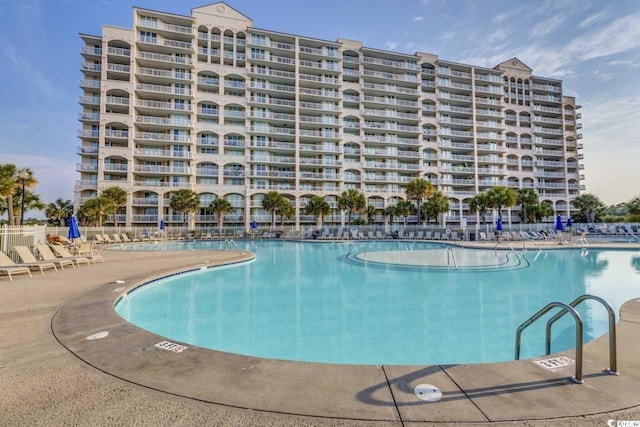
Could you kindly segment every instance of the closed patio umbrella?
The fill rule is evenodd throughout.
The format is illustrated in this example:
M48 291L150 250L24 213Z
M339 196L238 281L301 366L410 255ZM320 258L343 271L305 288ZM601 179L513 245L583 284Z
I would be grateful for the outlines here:
M573 227L572 226L572 221L570 217L567 220L566 226L569 228Z
M75 239L80 238L81 234L78 225L76 218L72 215L69 220L69 225L68 238L71 240Z
M560 215L557 215L556 219L555 230L558 231L564 231L564 227Z

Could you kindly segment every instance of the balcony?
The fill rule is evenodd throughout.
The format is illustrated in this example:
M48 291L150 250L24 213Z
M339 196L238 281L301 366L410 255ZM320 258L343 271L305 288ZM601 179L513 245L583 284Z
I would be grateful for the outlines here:
M81 172L97 172L98 170L98 164L79 163L77 164L76 165L76 171Z
M98 96L80 96L79 99L79 103L85 105L100 105L100 97Z
M172 174L176 175L183 174L191 174L191 167L168 166L148 165L134 165L133 171L136 173L157 174Z
M178 151L155 149L148 149L136 148L134 151L134 155L139 158L160 159L171 159L175 158L180 159L187 159L189 160L193 159L193 154L188 151Z
M174 71L143 67L138 67L135 74L139 77L144 76L161 79L167 79L187 81L192 79L192 73L178 72Z
M132 222L137 223L157 223L158 221L158 215L145 215L136 214L132 215Z
M186 135L176 135L169 133L145 132L135 132L135 140L146 141L174 142L191 143L191 137Z
M175 127L192 127L192 122L187 120L168 118L159 117L153 116L136 116L135 120L136 123L153 125Z
M128 130L127 130L106 129L105 132L105 138L116 138L127 139L129 135L129 134Z
M100 114L98 113L79 113L78 116L78 121L95 122L99 122L100 118Z
M77 134L78 138L88 138L95 139L99 138L100 134L99 130L95 129L93 130L79 130Z
M192 94L190 89L174 87L161 85L147 84L136 84L135 90L137 91L154 93L168 95L178 95L191 96Z
M81 71L88 73L95 73L100 74L102 69L102 68L101 64L100 64L81 63Z
M142 181L134 181L133 184L136 187L142 187L163 188L191 188L192 184L188 182L167 182L156 180L144 180Z
M108 63L107 66L107 71L110 72L126 73L126 74L130 73L130 69L131 67L127 65L118 64L114 63Z
M80 87L86 88L99 89L100 89L101 85L101 81L99 80L94 80L82 79L84 80L80 80Z
M125 174L128 170L128 165L125 163L105 163L103 167L103 171L108 172L125 172Z
M159 203L159 198L155 197L157 198L133 198L132 201L132 205L135 206L142 206L157 207Z
M190 57L182 57L165 54L156 53L143 51L138 51L136 57L141 60L141 62L151 61L152 62L158 62L170 64L187 65L191 65L194 63Z
M79 155L92 156L96 156L99 152L99 148L97 147L77 147L76 153Z
M108 47L107 54L110 55L125 57L130 57L131 53L130 54L130 49L111 47Z

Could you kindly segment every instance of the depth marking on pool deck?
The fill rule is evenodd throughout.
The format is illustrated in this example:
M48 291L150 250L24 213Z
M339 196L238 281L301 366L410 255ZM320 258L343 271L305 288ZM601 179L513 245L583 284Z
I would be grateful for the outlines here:
M568 357L562 356L560 357L555 357L547 359L538 360L534 360L533 363L543 368L548 370L552 370L565 367L574 365L575 361Z
M166 350L171 351L175 353L180 353L187 349L188 349L188 347L183 345L178 344L167 341L162 341L162 342L155 344L155 347Z

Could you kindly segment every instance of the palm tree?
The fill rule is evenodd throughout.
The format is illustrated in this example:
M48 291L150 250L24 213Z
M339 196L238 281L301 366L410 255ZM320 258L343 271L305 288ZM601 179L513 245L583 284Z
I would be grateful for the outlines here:
M172 193L169 204L170 208L175 211L183 213L183 221L186 227L187 225L187 214L191 212L196 212L201 204L197 194L193 190L187 189L181 189Z
M234 209L230 202L222 197L218 197L211 202L208 208L217 214L219 231L219 234L222 234L223 223L225 214L229 214L234 212Z
M73 215L73 203L69 200L63 200L62 198L58 198L53 202L48 204L45 210L45 214L49 223L58 225L63 226L66 224L66 220Z
M7 208L8 218L8 225L15 225L15 220L13 208L13 197L16 187L15 182L15 178L17 174L17 167L13 164L4 164L0 166L0 201L4 201Z
M574 206L582 212L585 218L585 222L592 223L596 222L597 216L599 216L604 212L605 206L600 200L597 196L587 193L577 197L574 201Z
M436 189L433 193L421 207L421 210L428 223L431 217L436 221L437 221L439 215L445 213L449 211L449 200L443 193Z
M470 200L469 205L469 210L473 213L478 212L482 221L483 226L486 222L486 213L489 208L489 201L486 193L479 193Z
M281 201L285 198L281 194L276 191L268 191L265 195L262 201L262 206L266 211L271 213L272 218L271 223L271 228L275 228L276 216L276 212L279 211L283 202Z
M25 211L31 209L27 207L27 198L29 194L28 190L35 188L38 181L35 178L32 170L28 168L23 168L18 171L14 181L15 183L15 189L14 193L20 195L20 200L19 204L20 208L20 214L15 216L20 218L20 225L22 225ZM40 201L38 196L31 192L31 203L35 206L42 206L35 209L41 209L45 206ZM35 203L34 195L37 200ZM14 210L16 205L14 203Z
M367 206L367 207L365 212L368 224L372 224L378 212L378 209L371 205Z
M434 191L433 185L428 181L422 178L417 178L408 183L405 192L408 200L416 200L416 208L418 212L418 225L420 222L420 207L424 199L432 195Z
M404 224L406 228L408 217L414 211L414 207L412 203L408 200L401 200L396 203L395 209L395 215L404 217Z
M533 216L535 221L538 222L542 220L543 218L551 216L555 213L553 207L550 203L544 201L537 204L530 209L533 211Z
M113 206L114 220L114 224L117 228L117 215L121 208L125 207L127 202L127 194L125 190L117 186L113 186L106 189L102 192L102 196L112 201Z
M39 196L25 188L25 192L23 196L21 187L15 195L19 197L13 197L12 200L13 205L12 210L16 218L23 218L22 212L23 206L25 211L32 210L41 210L45 208L45 204L41 202ZM0 214L10 211L7 204L7 200L0 200ZM21 219L17 225L24 225Z
M503 186L498 186L490 188L486 193L488 198L488 207L497 209L499 218L502 218L502 209L510 207L515 206L517 202L517 193L513 189Z
M291 201L284 197L282 197L281 203L278 209L280 213L281 217L281 228L284 228L285 219L290 219L295 217L295 209Z
M313 195L309 199L305 208L304 207L305 214L310 215L314 215L316 219L318 229L322 228L323 218L331 212L331 208L328 202L321 196Z
M527 223L529 219L527 212L527 208L531 208L537 204L539 199L537 193L533 189L527 188L522 189L517 189L517 203L520 204L522 213L522 222Z
M348 189L341 194L338 198L338 208L341 210L346 210L348 213L348 224L351 224L351 218L352 212L359 213L364 211L366 206L366 201L364 195L355 189Z
M384 209L383 214L390 217L390 224L392 227L393 223L394 216L401 216L401 215L397 213L397 209L395 205L391 206L388 206L388 207Z
M80 222L86 225L95 225L102 227L103 222L106 218L107 213L113 209L113 205L111 200L101 196L86 201L80 208L78 211L78 218Z

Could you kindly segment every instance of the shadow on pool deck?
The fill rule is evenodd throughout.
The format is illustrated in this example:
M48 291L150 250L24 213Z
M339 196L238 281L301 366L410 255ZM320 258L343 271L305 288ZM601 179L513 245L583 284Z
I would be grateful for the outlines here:
M112 309L119 285L114 279L123 279L129 287L167 271L182 270L212 264L224 256L227 261L241 259L243 255L214 251L151 253L118 253L105 251L106 264L0 283L1 310L0 377L5 386L0 402L0 424L103 424L97 413L116 424L147 423L168 424L179 421L188 424L212 424L212 420L224 420L220 425L315 425L322 423L347 425L454 422L467 423L528 420L531 425L561 424L602 425L609 419L640 419L640 302L634 299L621 307L621 320L617 326L619 378L602 372L609 362L606 335L585 346L584 385L577 385L569 380L574 367L548 371L527 360L502 363L429 366L364 366L305 363L255 358L193 347L176 354L153 346L165 339L129 324ZM430 383L442 390L442 400L430 403L417 399L413 390L417 384ZM104 397L115 389L128 396L128 403ZM75 363L50 336L52 330L57 340L84 363ZM109 337L89 342L85 337L100 331L109 331ZM136 412L122 412L122 407L137 401ZM84 369L85 362L109 376ZM60 408L66 398L76 409ZM51 331L42 326L51 318Z

